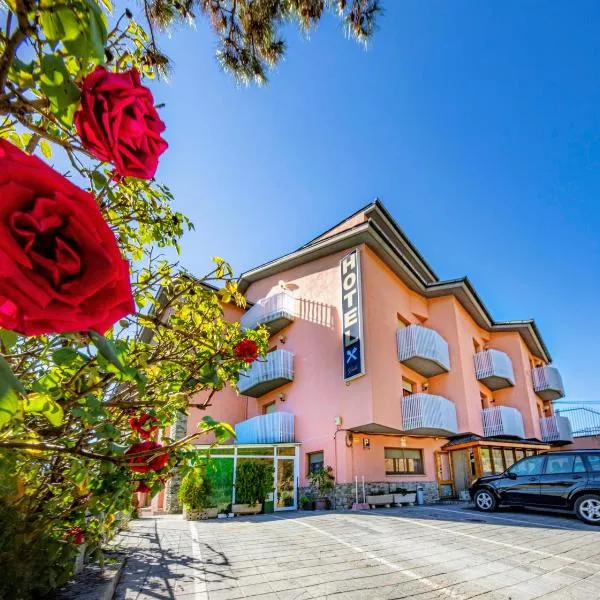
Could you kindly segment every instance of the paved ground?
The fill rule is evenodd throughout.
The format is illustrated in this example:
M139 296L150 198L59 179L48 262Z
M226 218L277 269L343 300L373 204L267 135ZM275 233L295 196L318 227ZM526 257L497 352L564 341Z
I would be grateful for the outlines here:
M324 597L332 600L397 599L402 598L476 600L600 600L600 529L585 525L574 518L512 510L487 516L459 504L356 512L280 513L249 518L188 522L172 515L136 520L121 539L132 553L116 595L116 600L235 600L242 597L257 600L305 600Z

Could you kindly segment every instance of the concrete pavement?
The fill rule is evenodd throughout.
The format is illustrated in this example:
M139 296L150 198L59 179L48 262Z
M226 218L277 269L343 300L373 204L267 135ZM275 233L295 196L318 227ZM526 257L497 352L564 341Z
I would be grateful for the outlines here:
M130 549L130 557L115 597L119 600L233 600L244 597L256 600L305 600L316 598L343 600L418 598L422 600L436 599L519 600L600 600L600 529L585 525L573 518L520 511L505 511L488 515L457 505L388 509L360 512L279 513L248 518L187 522L176 516L147 517L132 523L130 530L121 536L120 544Z

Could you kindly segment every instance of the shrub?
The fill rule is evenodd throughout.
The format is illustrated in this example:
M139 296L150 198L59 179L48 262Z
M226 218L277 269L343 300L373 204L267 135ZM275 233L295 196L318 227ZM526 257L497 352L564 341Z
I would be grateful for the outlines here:
M238 464L236 474L236 503L247 504L253 505L264 502L267 496L273 489L273 484L274 470L272 464L250 460L246 460Z
M182 482L178 494L178 498L181 504L192 510L200 510L209 506L210 498L212 491L211 481L202 470L196 469L187 473Z
M334 489L335 477L333 474L333 470L331 466L327 466L309 474L309 479L311 484L317 491L318 496L321 496Z

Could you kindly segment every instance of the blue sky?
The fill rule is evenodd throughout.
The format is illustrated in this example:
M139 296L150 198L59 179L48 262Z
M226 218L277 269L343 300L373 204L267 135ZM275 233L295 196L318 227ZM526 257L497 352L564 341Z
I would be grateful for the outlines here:
M195 273L204 273L213 254L226 257L239 272L292 250L378 196L442 278L468 275L497 320L535 317L566 384L569 400L600 400L600 315L598 309L600 258L600 4L592 2L418 2L383 1L386 10L369 50L345 38L337 20L330 15L307 39L293 29L286 32L289 51L264 88L242 88L220 70L214 57L215 40L205 23L199 19L196 30L181 27L161 44L175 66L170 82L154 86L156 101L167 103L162 112L171 146L162 161L157 177L172 186L178 208L193 219L197 230L184 238L182 262Z

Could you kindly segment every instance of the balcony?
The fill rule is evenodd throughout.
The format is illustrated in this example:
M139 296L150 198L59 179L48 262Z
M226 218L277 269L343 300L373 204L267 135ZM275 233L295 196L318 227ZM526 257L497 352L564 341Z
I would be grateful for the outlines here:
M481 410L482 417L484 437L506 436L524 438L525 434L522 415L518 410L512 407L502 406L489 408Z
M474 354L475 371L477 379L486 385L489 389L493 391L508 387L513 386L515 382L514 374L511 360L507 354L501 351L492 349L488 349Z
M287 292L279 292L271 296L262 299L257 302L244 314L240 320L242 328L247 329L254 329L259 325L264 324L269 330L271 335L281 330L294 320L295 312L295 301L293 296Z
M556 415L546 417L542 417L540 420L540 428L543 442L562 443L569 443L573 441L573 435L571 426L568 418Z
M402 418L402 430L414 435L446 437L458 433L456 410L454 403L441 396L423 393L417 393L401 398Z
M235 426L235 430L237 438L236 443L241 444L260 444L289 443L295 441L294 430L294 415L286 412L276 412L255 417L241 422Z
M532 378L534 390L542 399L549 401L561 398L565 396L562 379L559 371L555 367L547 366L537 367L532 369Z
M293 381L294 377L293 360L293 353L280 349L267 354L266 358L255 361L247 371L241 374L238 383L238 388L241 394L257 398L269 392L286 383Z
M448 344L435 330L419 325L411 325L397 330L397 348L398 360L418 373L428 378L450 370L450 364Z

